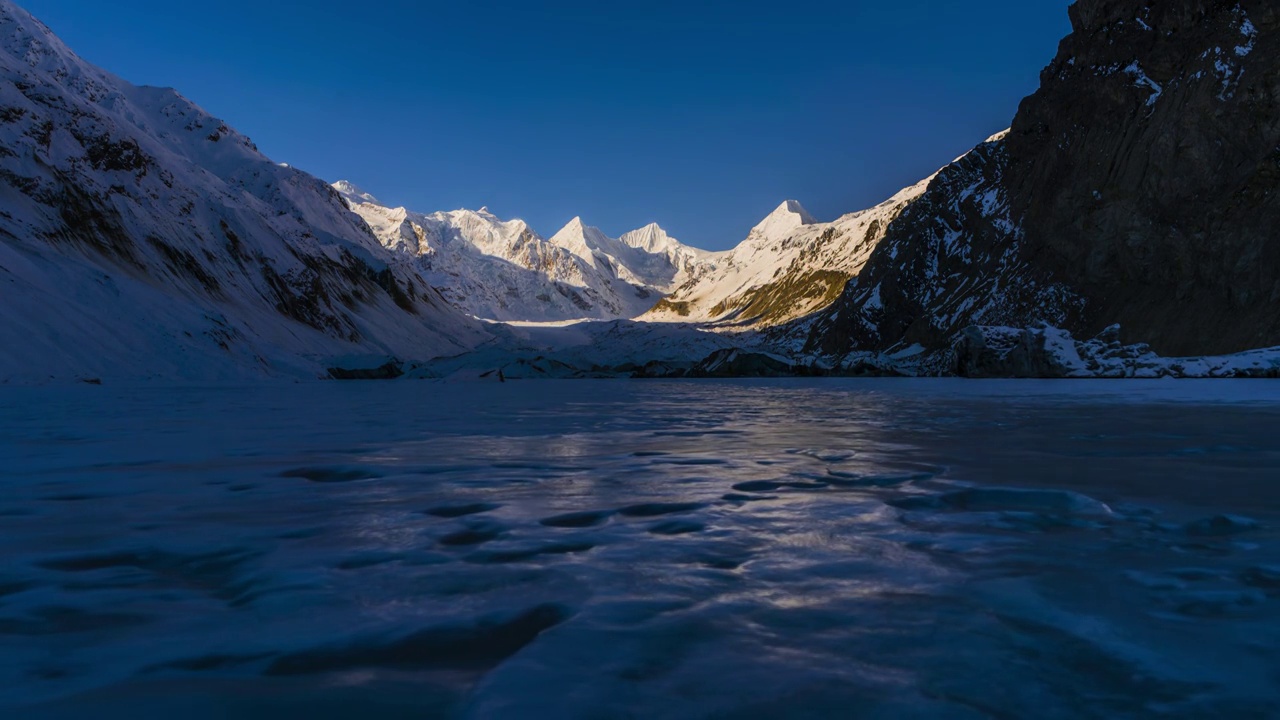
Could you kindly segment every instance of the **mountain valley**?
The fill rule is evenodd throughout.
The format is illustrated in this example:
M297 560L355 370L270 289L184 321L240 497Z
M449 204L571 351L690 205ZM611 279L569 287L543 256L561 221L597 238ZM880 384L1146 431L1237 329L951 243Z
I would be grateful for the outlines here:
M1275 71L1280 13L1262 2L1171 3L1157 7L1138 0L1080 0L1070 10L1073 29L1008 130L875 207L822 223L795 200L784 201L730 251L710 252L684 245L655 223L614 238L576 217L545 239L521 219L500 220L486 209L424 213L387 206L348 181L331 184L262 156L251 141L172 90L135 86L85 62L11 0L0 0L0 276L7 312L0 327L0 383L88 380L373 377L542 377L867 374L1067 377L1120 376L1270 376L1280 374L1280 336L1280 248L1270 231L1279 212L1280 82Z

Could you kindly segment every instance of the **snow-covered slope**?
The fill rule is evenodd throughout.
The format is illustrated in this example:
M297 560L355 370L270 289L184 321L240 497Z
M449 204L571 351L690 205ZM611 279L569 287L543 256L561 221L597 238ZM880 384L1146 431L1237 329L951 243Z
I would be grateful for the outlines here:
M839 297L847 282L860 271L892 220L927 188L928 180L904 190L874 208L846 215L830 223L820 223L795 200L787 200L755 227L738 247L717 257L713 267L688 276L685 281L643 318L654 321L707 322L737 326L772 326L802 317L828 306Z
M382 205L373 196L344 181L334 185L355 212L365 219L384 246L416 258L420 272L457 307L480 318L507 321L548 321L631 318L648 311L665 293L712 262L712 254L682 245L655 224L615 239L575 218L549 239L543 239L521 220L502 221L485 209L422 214Z
M375 353L425 358L462 351L489 337L483 328L448 305L409 264L385 249L331 188L312 176L267 160L250 141L170 89L136 87L81 60L37 20L8 0L0 0L0 298L0 381L39 381L52 378L124 377L221 378L284 374L315 377L339 356Z

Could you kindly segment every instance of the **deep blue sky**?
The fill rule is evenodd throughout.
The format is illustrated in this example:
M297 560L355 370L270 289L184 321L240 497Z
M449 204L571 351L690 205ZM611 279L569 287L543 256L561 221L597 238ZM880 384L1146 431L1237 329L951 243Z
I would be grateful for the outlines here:
M913 0L844 2L519 0L222 0L213 4L166 0L18 0L87 59L136 83L171 86L252 137L267 154L330 180L350 179L387 203L423 211L487 205L501 217L522 217L547 236L576 215L614 235L655 220L685 242L717 250L730 247L785 198L796 198L822 220L878 203L1005 127L1068 31L1067 0Z

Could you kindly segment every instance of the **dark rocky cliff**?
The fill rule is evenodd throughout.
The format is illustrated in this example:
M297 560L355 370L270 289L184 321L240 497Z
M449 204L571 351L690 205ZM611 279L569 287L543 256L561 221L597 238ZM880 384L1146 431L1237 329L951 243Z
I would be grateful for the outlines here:
M984 144L939 175L923 198L897 219L865 269L828 314L814 322L809 348L834 355L914 344L945 354L967 326L1032 326L1048 323L1087 338L1118 322L1124 342L1143 342L1165 355L1224 353L1280 343L1280 84L1280 6L1267 0L1080 0L1070 8L1073 30L1043 73L1041 89L1023 102L1008 134Z

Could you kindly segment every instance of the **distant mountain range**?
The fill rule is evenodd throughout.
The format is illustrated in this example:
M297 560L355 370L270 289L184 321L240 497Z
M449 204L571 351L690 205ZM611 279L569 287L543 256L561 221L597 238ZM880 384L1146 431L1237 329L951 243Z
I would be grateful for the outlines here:
M633 318L644 313L674 287L713 268L716 255L683 245L654 224L614 239L576 218L549 239L542 238L521 220L502 221L485 209L422 214L381 205L373 196L344 181L334 185L355 212L366 221L386 248L415 257L418 270L457 307L479 318L504 321L550 321Z
M893 220L927 188L928 179L869 210L853 213L827 224L818 221L796 200L787 200L761 222L732 251L710 252L683 245L655 223L613 239L577 218L546 240L520 220L503 221L484 209L419 214L403 208L388 208L347 180L333 184L354 211L366 221L386 248L418 257L418 270L456 306L479 318L503 321L539 322L577 320L639 319L648 322L702 323L725 329L757 329L779 325L828 307L863 266Z
M795 200L785 201L731 251L712 253L683 245L655 224L612 238L576 218L549 238L483 209L422 213L385 206L350 182L328 183L265 158L248 139L169 89L136 87L84 62L11 0L0 0L0 284L6 309L0 320L0 383L116 378L487 376L718 376L784 374L952 374L994 376L1280 375L1280 351L1255 350L1280 343L1280 243L1273 232L1280 218L1280 11L1267 2L1080 0L1070 7L1073 30L1006 132L993 137L937 173L873 208L820 223Z

